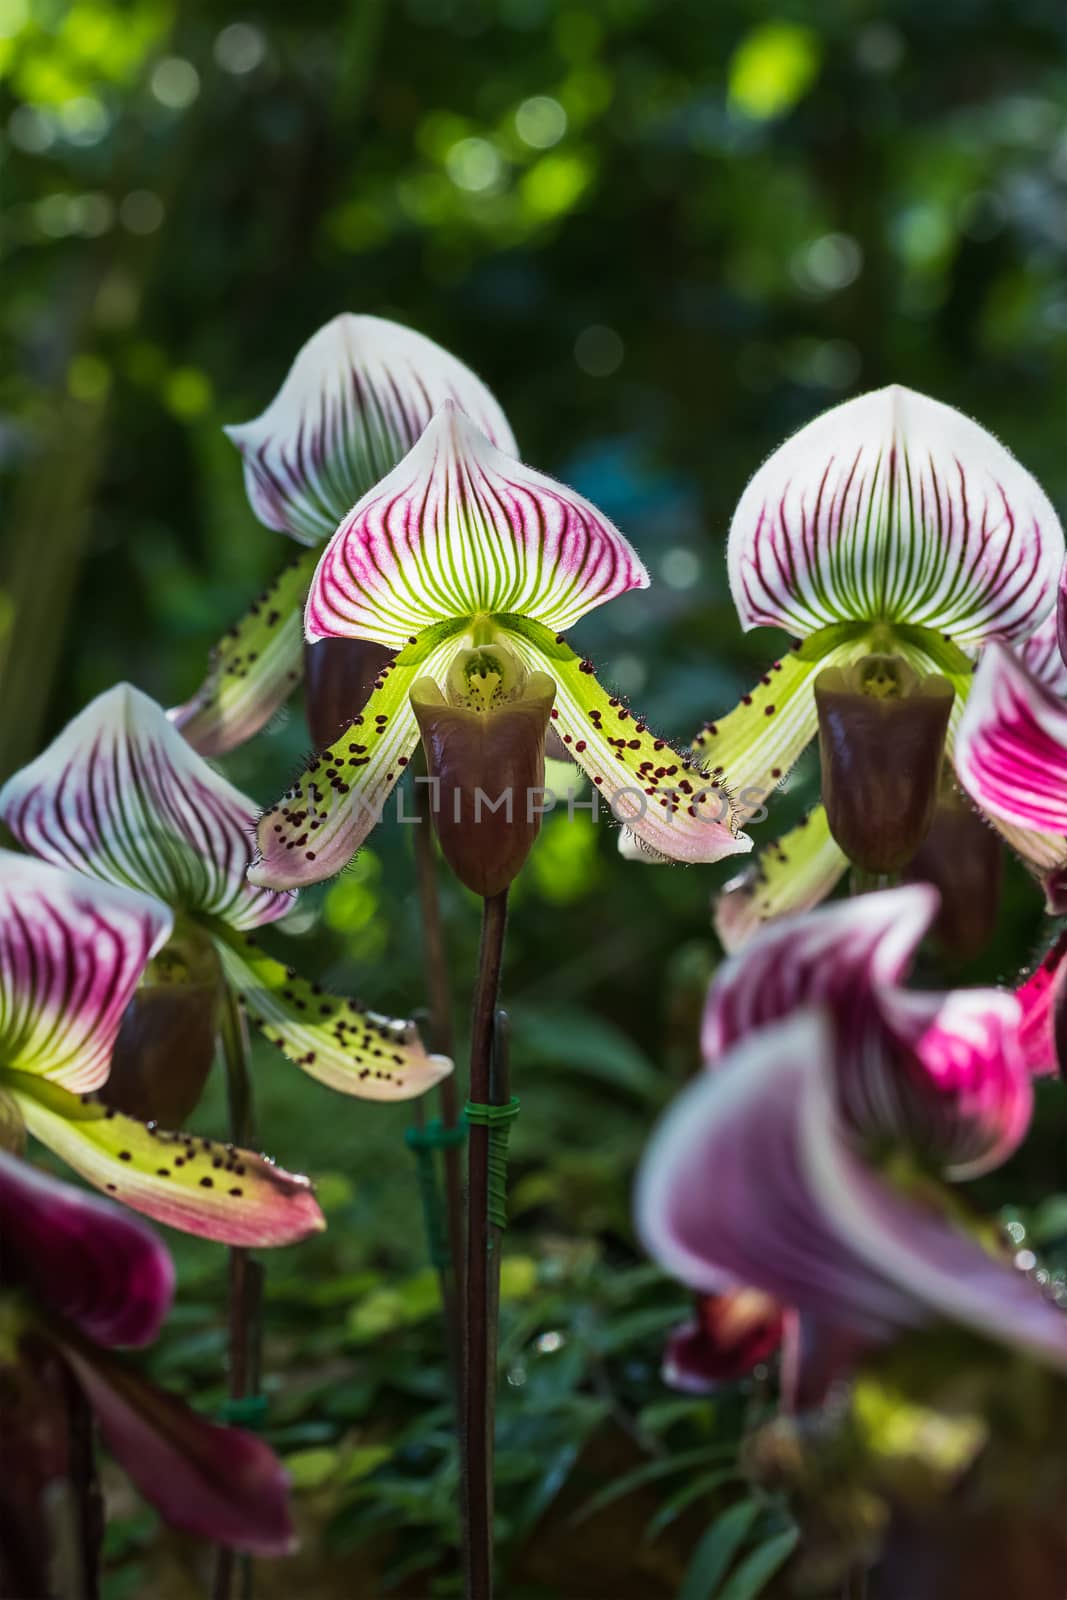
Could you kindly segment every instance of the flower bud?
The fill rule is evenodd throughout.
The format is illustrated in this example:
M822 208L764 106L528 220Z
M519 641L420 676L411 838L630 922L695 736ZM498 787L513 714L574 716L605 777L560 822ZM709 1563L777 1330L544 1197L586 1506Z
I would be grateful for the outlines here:
M215 953L208 942L179 934L153 959L124 1013L101 1097L106 1105L144 1121L156 1121L173 1130L181 1127L199 1102L214 1058L222 980Z
M547 673L527 674L519 658L506 646L496 643L458 652L448 672L445 697L431 678L418 679L411 690L411 701L418 720L430 779L432 815L445 858L458 878L476 893L487 898L505 890L520 870L539 831L544 799L545 737L556 688Z
M965 961L976 956L987 946L996 929L1002 878L1003 848L999 837L950 781L943 784L929 832L902 874L906 881L932 883L940 893L940 908L931 932L944 951Z
M304 644L305 687L304 691L305 715L315 749L322 750L331 744L363 708L370 696L382 667L391 660L394 652L379 643L349 638L328 638Z
M946 735L955 689L946 678L934 674L921 679L901 657L869 655L844 668L830 667L821 672L813 685L819 722L823 797L832 836L854 865L871 874L895 873L903 867L924 839L934 817Z

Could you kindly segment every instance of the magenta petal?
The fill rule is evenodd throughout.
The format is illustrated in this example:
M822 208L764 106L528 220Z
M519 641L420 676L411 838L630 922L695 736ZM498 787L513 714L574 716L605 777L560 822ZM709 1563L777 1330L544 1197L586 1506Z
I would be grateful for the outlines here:
M702 1034L705 1059L713 1066L731 1046L752 1031L816 1003L829 1008L838 1042L836 1061L840 1102L852 1126L862 1135L901 1142L923 1156L932 1155L954 1178L973 1176L996 1165L1015 1149L1028 1127L1033 1095L1019 1042L1019 1006L1012 995L992 990L943 994L907 992L899 986L920 939L936 913L938 895L929 885L912 885L846 900L763 928L717 972L709 991Z
M972 1178L996 1167L1013 1153L1028 1131L1033 1105L1032 1083L1020 1036L1020 1006L1014 995L995 990L963 990L943 995L903 992L881 997L882 1010L897 1040L908 1044L909 1050L898 1054L896 1070L866 1081L877 1102L866 1107L866 1126L891 1123L907 1133L911 1148L932 1153L954 1179Z
M991 1254L953 1219L936 1191L906 1194L860 1157L839 1114L834 1078L835 1036L820 1013L808 1011L755 1035L733 1051L721 1071L701 1076L679 1097L654 1134L637 1177L637 1226L648 1251L664 1268L702 1292L749 1284L835 1327L876 1338L937 1319L956 1320L991 1338L1021 1347L1067 1371L1067 1317L1006 1259Z
M259 1556L280 1556L294 1549L294 1534L290 1515L287 1473L273 1452L260 1440L246 1431L212 1424L120 1362L81 1342L61 1341L64 1352L91 1403L108 1446L143 1495L171 1525L192 1534Z
M1064 979L1067 972L1067 930L1058 937L1035 972L1015 991L1022 1010L1021 1041L1024 1057L1030 1072L1035 1076L1053 1075L1061 1070L1057 1044L1057 1020L1064 994Z
M172 914L166 906L144 894L96 883L25 856L0 851L0 1066L49 1079L77 1093L92 1090L105 1081L111 1052L124 1012L145 967L172 930Z
M170 1255L149 1228L116 1207L61 1182L6 1153L0 1151L0 1266L4 1287L24 1288L38 1305L71 1321L94 1341L106 1345L144 1346L156 1337L173 1299L174 1273Z
M1067 697L1067 661L1061 653L1059 639L1067 602L1067 590L1061 576L1058 605L1031 635L1014 646L1019 658L1034 677L1048 689L1062 698Z
M927 885L910 885L897 889L863 895L762 926L716 973L709 990L702 1027L702 1047L705 1061L712 1066L731 1045L758 1027L785 1017L798 1007L826 1003L838 1017L865 1017L872 988L896 985L904 977L921 940L937 913L937 892Z
M782 1341L783 1309L774 1299L756 1289L741 1288L717 1295L703 1296L699 1299L695 1316L674 1330L668 1340L663 1367L664 1382L688 1393L710 1393L722 1385L745 1377L774 1354Z
M1058 695L1034 678L1006 646L992 642L983 653L957 734L954 758L959 781L984 812L1016 826L1058 834L1067 833L1067 707ZM1061 858L1067 858L1067 845L1064 841Z

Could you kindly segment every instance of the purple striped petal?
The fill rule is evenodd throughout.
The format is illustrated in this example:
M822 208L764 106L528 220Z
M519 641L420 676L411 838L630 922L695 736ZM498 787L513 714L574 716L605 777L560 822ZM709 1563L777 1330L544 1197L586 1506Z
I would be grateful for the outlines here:
M870 1011L875 990L893 988L907 975L913 956L937 911L937 893L924 884L859 896L767 925L716 972L709 989L702 1026L702 1047L705 1061L713 1065L744 1036L803 1007L821 1004L860 1027Z
M954 760L961 783L983 811L1018 826L1059 834L1067 833L1067 704L1037 681L1005 646L994 642L984 651L957 735ZM1061 860L1067 857L1067 844L1064 840Z
M635 1204L638 1230L650 1254L669 1272L702 1293L751 1285L835 1328L876 1339L941 1318L956 1321L1067 1371L1067 1317L1009 1260L990 1253L961 1227L942 1192L930 1183L906 1193L864 1162L854 1147L837 1107L834 1034L820 1014L808 1011L751 1037L735 1049L723 1071L701 1076L680 1095L653 1135L639 1171Z
M110 1057L122 1016L147 963L169 936L173 919L168 907L144 895L91 882L27 857L0 850L0 1067L40 1075L79 1093L97 1087L106 1079Z
M589 610L630 589L648 586L648 573L623 535L585 499L498 450L453 402L446 402L399 465L355 506L330 541L315 574L305 616L307 638L358 637L398 648L435 623L487 614L519 614L556 630L568 627Z
M293 1550L295 1542L289 1507L288 1476L276 1456L262 1441L246 1431L214 1425L116 1359L78 1340L61 1339L61 1349L91 1404L107 1444L138 1489L172 1526L202 1538L261 1556L282 1556Z
M270 1247L297 1242L327 1226L307 1178L291 1174L259 1154L186 1132L167 1132L108 1108L91 1096L77 1096L28 1076L8 1073L0 1081L13 1095L29 1132L90 1183L127 1206L178 1230L233 1246Z
M1067 698L1067 664L1060 649L1059 640L1060 623L1059 606L1055 611L1051 612L1034 632L1014 646L1016 653L1029 672L1048 689L1061 698Z
M354 504L393 469L420 437L434 413L448 401L454 402L502 453L517 455L514 438L501 408L487 387L461 362L419 332L376 317L341 314L319 329L300 350L276 398L257 420L225 430L243 456L246 488L253 510L262 522L312 546L331 535Z
M77 872L154 894L176 910L216 916L237 928L248 928L277 919L291 908L291 897L252 887L245 877L251 858L258 807L227 782L193 751L154 700L128 684L120 684L91 702L41 756L12 777L0 792L0 816L27 850Z
M740 950L767 922L814 908L831 894L848 868L848 861L830 833L825 808L819 804L786 835L761 849L753 863L726 884L714 903L714 928L728 955Z
M1063 1020L1064 983L1067 976L1067 930L1057 939L1032 975L1015 992L1022 1010L1021 1042L1028 1067L1033 1076L1052 1075L1063 1071L1060 1053L1067 1051L1067 1036L1062 1036Z
M142 1346L155 1339L173 1300L174 1274L170 1256L149 1228L115 1207L61 1182L0 1151L0 1275L5 1289L24 1289L38 1305L74 1323L93 1341L110 1346Z
M778 449L748 483L731 524L728 557L732 595L744 628L776 624L803 638L834 622L874 619L936 630L963 644L994 636L1019 637L1033 631L1051 607L1064 554L1064 535L1052 506L1036 481L990 433L952 408L895 385L860 396L820 416Z
M705 1060L714 1066L746 1035L811 1004L828 1008L838 1041L839 1096L850 1125L866 1138L896 1140L922 1156L932 1156L955 1178L972 1177L1000 1163L1019 1145L1029 1125L1033 1096L1019 1038L1020 1008L1013 995L993 990L911 994L899 987L921 939L936 916L938 897L929 885L913 885L844 901L765 927L719 969L709 989L702 1039Z

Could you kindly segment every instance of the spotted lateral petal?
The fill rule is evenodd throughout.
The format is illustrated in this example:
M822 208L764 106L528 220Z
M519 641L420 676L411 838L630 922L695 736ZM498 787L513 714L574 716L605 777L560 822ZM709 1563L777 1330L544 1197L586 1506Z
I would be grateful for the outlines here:
M882 619L947 633L959 643L977 642L994 635L1021 637L1032 631L1051 607L1064 553L1064 536L1055 512L1035 479L986 430L953 409L907 389L894 386L860 396L818 417L777 450L748 483L730 527L728 559L732 595L744 628L773 624L804 637L833 622Z
M417 441L436 411L452 401L503 454L517 455L515 440L501 408L487 387L460 361L416 331L377 317L341 314L319 329L300 350L280 391L266 411L256 420L225 430L243 456L246 488L253 510L263 523L312 545L330 536L355 502L391 471Z
M73 1323L95 1342L111 1346L139 1346L151 1342L157 1335L173 1300L174 1270L168 1253L150 1229L113 1206L63 1183L0 1150L0 1259L5 1287L25 1290L35 1304Z
M282 1556L294 1549L295 1539L289 1508L289 1479L280 1461L263 1442L247 1431L213 1424L124 1364L64 1330L56 1340L90 1403L108 1447L142 1494L172 1526L213 1542L261 1556Z
M281 799L261 816L257 830L258 854L249 872L250 881L277 889L292 888L331 877L344 869L383 814L383 809L418 744L418 728L408 695L418 676L441 677L459 644L452 636L435 648L406 650L382 668L375 687L360 714L328 748L316 756Z
M0 850L0 1065L48 1078L77 1092L96 1088L106 1079L110 1057L122 1016L147 963L169 936L173 919L169 908L145 895L97 884L33 859Z
M825 630L773 663L757 684L732 711L705 726L692 742L694 757L711 772L729 783L739 816L746 819L762 808L764 801L784 779L817 732L818 722L813 690L814 679L828 666L843 664L866 649L859 631L848 628Z
M1015 991L1022 1010L1021 1040L1027 1065L1034 1076L1052 1075L1064 1071L1060 1060L1067 1061L1067 1014L1064 1010L1065 986L1067 979L1067 931L1061 933L1037 968Z
M1019 1039L1020 1009L1014 997L1002 991L982 990L944 994L908 992L899 987L922 937L935 917L939 898L929 885L913 885L836 903L764 928L718 970L709 990L702 1035L705 1061L717 1065L744 1036L815 1003L826 1007L836 1028L840 1101L853 1128L880 1143L888 1138L923 1156L932 1156L955 1178L972 1177L999 1164L1019 1145L1029 1124L1033 1097Z
M257 808L192 751L156 702L128 684L120 684L92 701L40 757L12 777L0 792L0 816L27 850L74 871L156 895L176 910L212 915L242 929L274 920L291 909L291 897L251 887L246 881Z
M353 1001L326 992L263 952L249 936L220 931L216 942L227 979L242 998L250 1018L269 1041L312 1077L341 1093L376 1101L408 1100L424 1093L453 1071L449 1058L427 1054L413 1023L385 1018Z
M547 672L556 682L556 696L551 723L571 757L588 775L618 821L652 851L671 860L710 862L751 850L751 840L737 828L728 773L723 779L708 773L654 734L620 697L610 695L597 681L591 663L578 657L562 639L523 618L507 618L509 640L530 670Z
M115 1112L90 1096L77 1096L27 1075L4 1072L0 1083L15 1099L28 1130L86 1180L128 1206L176 1229L231 1245L263 1248L295 1242L326 1227L308 1179L288 1173L262 1156L188 1133L170 1133Z
M905 1193L858 1155L837 1107L834 1034L820 1014L807 1011L747 1038L733 1053L725 1071L701 1075L676 1101L653 1135L638 1176L635 1219L647 1250L666 1270L703 1293L751 1285L836 1329L878 1339L941 1318L961 1323L992 1339L1027 1349L1059 1369L1067 1370L1067 1317L1005 1257L994 1255L960 1226L948 1196L932 1183Z
M399 648L434 623L484 614L517 613L557 630L569 626L589 610L630 589L648 587L648 574L634 550L614 525L582 497L498 450L453 403L446 403L402 462L356 505L332 538L315 573L305 616L307 638L357 637Z
M831 894L848 868L848 861L830 834L825 808L818 805L782 838L762 848L752 863L724 886L714 903L714 928L728 955L742 948L765 924L781 917L812 909Z
M303 553L291 563L213 650L210 669L203 684L188 702L167 712L170 719L191 746L206 758L220 755L249 740L280 709L303 674L303 608L318 554L317 550Z
M1030 675L1010 650L994 642L983 653L956 741L955 764L962 785L985 812L1019 826L1059 834L1067 833L1067 705ZM1062 856L1067 858L1067 841L1062 841Z

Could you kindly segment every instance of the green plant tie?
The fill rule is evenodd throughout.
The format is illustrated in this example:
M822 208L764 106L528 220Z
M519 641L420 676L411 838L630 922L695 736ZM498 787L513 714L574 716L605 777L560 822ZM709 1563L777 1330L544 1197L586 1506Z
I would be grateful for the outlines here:
M223 1423L242 1427L255 1431L261 1431L265 1424L268 1410L268 1398L264 1393L227 1399L218 1409L218 1418Z
M488 1220L497 1228L504 1229L507 1225L506 1198L507 1160L511 1121L519 1114L520 1099L513 1095L508 1103L499 1105L477 1103L468 1100L464 1108L464 1116L469 1124L488 1127L489 1137L488 1162Z
M423 1209L430 1261L435 1268L446 1269L450 1263L450 1252L438 1180L435 1152L460 1146L466 1140L466 1128L461 1122L448 1128L437 1118L422 1126L412 1125L405 1130L405 1143L415 1156L417 1180Z

